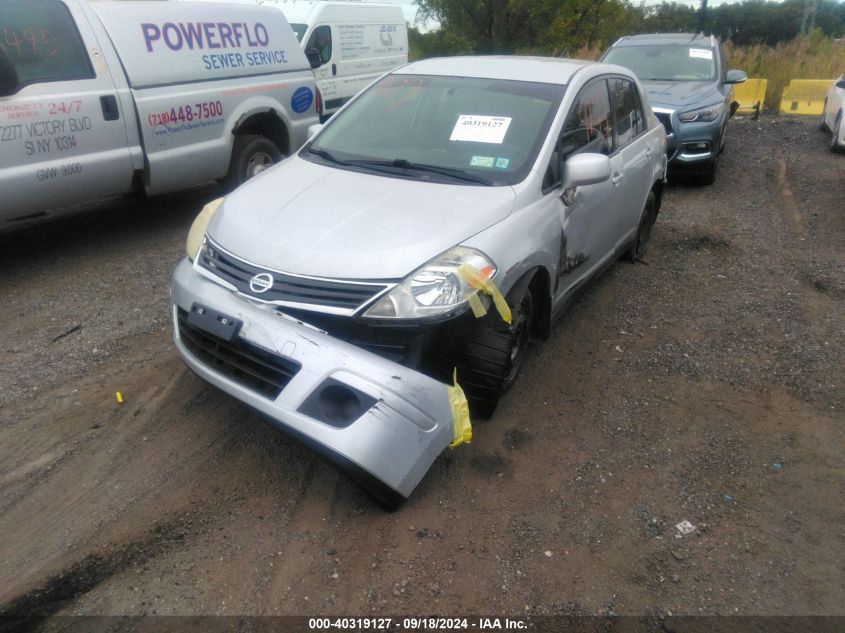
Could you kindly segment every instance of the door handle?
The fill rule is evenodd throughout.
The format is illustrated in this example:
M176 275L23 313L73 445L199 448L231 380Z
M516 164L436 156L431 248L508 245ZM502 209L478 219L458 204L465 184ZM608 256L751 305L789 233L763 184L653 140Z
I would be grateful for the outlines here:
M615 185L624 180L624 173L620 172L616 172L613 176L611 180L612 184Z
M649 158L650 158L653 152L650 146L647 146L645 152L646 156Z
M119 119L119 111L116 97L113 95L100 96L101 107L105 121L113 121Z
M332 65L332 75L335 76L336 76L337 72L337 66L334 62Z

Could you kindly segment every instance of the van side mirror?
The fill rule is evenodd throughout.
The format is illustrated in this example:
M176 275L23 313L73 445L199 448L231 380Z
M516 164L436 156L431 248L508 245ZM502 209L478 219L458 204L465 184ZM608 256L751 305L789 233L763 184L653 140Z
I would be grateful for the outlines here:
M307 58L312 69L316 69L322 65L322 62L319 50L314 47L310 47L305 50L306 59Z
M564 191L580 186L600 183L609 179L611 173L610 160L607 155L596 153L581 153L570 156L561 164L562 184Z
M742 83L747 80L747 75L744 71L740 70L729 70L726 74L725 80L724 84L737 84Z
M308 127L307 134L307 138L310 139L312 138L322 130L324 124L313 124Z
M15 67L1 47L0 49L0 97L8 96L16 93L18 89L19 79Z

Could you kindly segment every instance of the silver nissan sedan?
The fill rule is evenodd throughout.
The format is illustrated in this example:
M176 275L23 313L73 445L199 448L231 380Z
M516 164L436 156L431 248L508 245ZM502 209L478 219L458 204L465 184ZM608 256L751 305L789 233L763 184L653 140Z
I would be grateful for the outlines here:
M660 206L666 174L666 137L635 74L620 66L560 59L517 57L466 57L418 61L384 75L346 105L295 154L204 209L190 230L187 256L173 272L172 293L175 344L188 365L204 379L243 402L342 467L387 507L409 496L440 452L470 438L469 418L488 418L521 370L529 342L548 337L551 323L584 285L624 254L635 260L643 258Z

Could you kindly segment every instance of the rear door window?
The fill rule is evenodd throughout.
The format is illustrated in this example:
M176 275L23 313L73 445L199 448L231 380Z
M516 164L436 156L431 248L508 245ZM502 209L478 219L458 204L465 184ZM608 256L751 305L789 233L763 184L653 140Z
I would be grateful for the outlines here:
M67 7L56 0L14 0L0 3L0 53L5 56L16 73L19 88L32 83L75 80L93 78L95 75L81 37Z

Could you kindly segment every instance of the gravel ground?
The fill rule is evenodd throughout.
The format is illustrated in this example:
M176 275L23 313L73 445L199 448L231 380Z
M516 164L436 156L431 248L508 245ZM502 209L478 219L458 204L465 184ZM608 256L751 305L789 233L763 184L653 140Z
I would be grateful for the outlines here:
M841 326L845 308L845 157L829 154L825 137L807 120L734 119L716 185L707 188L676 182L669 186L646 265L618 264L588 289L554 328L551 340L533 350L524 374L491 421L477 425L473 443L442 455L411 499L397 513L386 514L334 469L189 373L171 346L168 307L169 272L181 256L187 227L202 204L220 193L210 188L152 200L122 200L46 223L10 228L0 234L1 288L7 315L0 360L0 613L83 614L419 614L423 613L598 614L845 615L845 427L845 335ZM677 523L689 520L695 531L678 537Z

